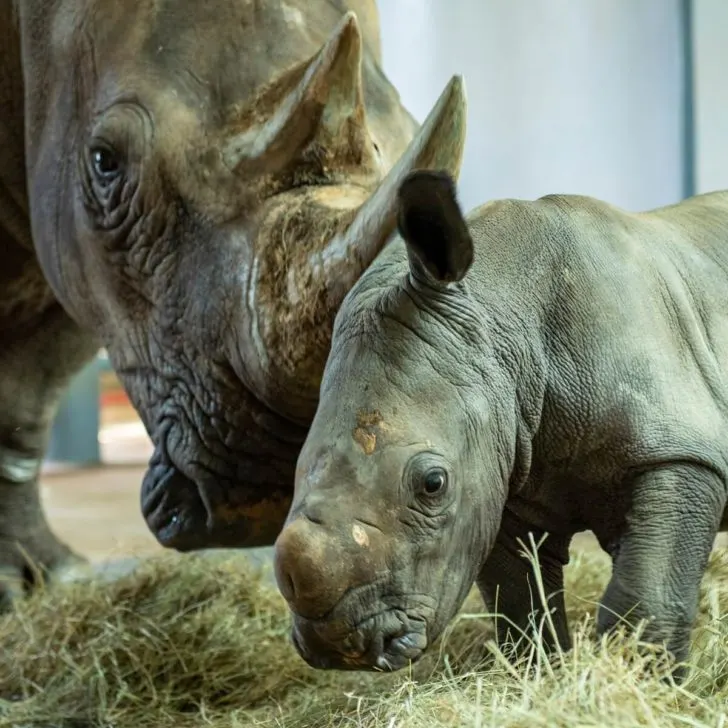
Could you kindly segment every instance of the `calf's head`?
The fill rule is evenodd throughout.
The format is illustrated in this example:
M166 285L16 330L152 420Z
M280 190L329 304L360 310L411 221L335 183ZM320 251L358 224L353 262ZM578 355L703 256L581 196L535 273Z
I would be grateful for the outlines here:
M377 64L378 38L373 0L292 0L284 4L273 0L24 0L19 6L24 52L30 203L35 245L45 273L63 307L104 345L155 445L142 490L142 508L151 530L164 545L180 549L272 544L288 512L296 457L314 411L335 313L349 287L386 242L396 225L391 189L413 165L459 167L464 135L464 98L460 79L453 79L419 132ZM363 9L368 33L363 37L355 15L337 10L341 5Z
M318 409L298 461L294 499L287 523L276 543L276 576L293 614L293 639L301 655L314 667L348 669L397 669L419 658L461 606L498 531L513 459L514 408L500 394L513 389L487 340L484 316L472 296L466 275L473 260L473 242L457 202L451 176L421 171L408 176L399 189L399 232L407 245L394 244L385 250L349 293L337 317L331 351L324 373Z

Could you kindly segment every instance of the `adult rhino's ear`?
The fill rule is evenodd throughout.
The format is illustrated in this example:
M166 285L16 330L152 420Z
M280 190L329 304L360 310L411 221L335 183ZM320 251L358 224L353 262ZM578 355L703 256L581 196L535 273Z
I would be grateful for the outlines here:
M453 178L445 171L417 170L406 176L398 189L398 231L406 243L411 267L421 266L437 281L443 283L459 281L465 276L473 261L473 242L457 199L456 187Z

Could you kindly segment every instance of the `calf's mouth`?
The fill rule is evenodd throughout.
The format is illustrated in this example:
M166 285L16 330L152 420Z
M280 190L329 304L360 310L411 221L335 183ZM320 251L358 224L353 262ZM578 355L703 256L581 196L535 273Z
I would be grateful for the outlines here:
M423 614L421 599L416 610L407 604L407 596L382 598L377 592L383 587L380 583L350 589L328 614L315 619L307 618L293 613L292 641L299 655L312 667L320 669L396 671L416 662L421 658L428 646L428 620Z

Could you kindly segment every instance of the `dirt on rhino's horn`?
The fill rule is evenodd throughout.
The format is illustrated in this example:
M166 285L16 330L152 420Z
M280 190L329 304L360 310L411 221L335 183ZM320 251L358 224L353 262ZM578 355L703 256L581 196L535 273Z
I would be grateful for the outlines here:
M345 296L387 243L396 229L398 213L398 190L403 180L415 169L434 169L448 171L455 179L459 173L465 137L466 103L462 79L456 76L449 83L408 147L390 171L369 196L360 188L359 202L343 210L354 198L351 188L346 193L343 187L332 187L330 199L312 191L310 199L316 199L318 218L311 218L304 234L320 240L320 233L326 231L325 244L310 247L304 259L287 272L285 289L275 303L277 324L269 351L275 352L276 382L285 395L269 399L278 411L293 419L308 422L315 411L323 368L329 352L334 318Z
M362 83L363 42L356 14L347 12L320 51L297 71L298 79L289 91L272 101L272 111L264 122L251 124L229 137L222 151L223 158L228 167L243 173L264 170L268 174L294 164L298 155L315 142L325 153L328 163L339 170L344 184L358 184L375 191L362 205L343 214L338 210L335 215L339 232L322 247L315 250L308 260L309 275L299 277L306 282L306 290L300 291L300 299L307 299L314 290L323 290L329 311L337 309L347 292L380 251L396 227L397 189L404 178L415 169L442 169L458 179L466 134L466 98L463 80L459 75L452 78L403 155L383 179L380 163L367 123Z
M227 166L241 173L262 171L268 174L289 166L301 151L315 142L338 167L358 167L358 173L370 177L377 173L377 157L367 124L362 81L362 64L363 42L358 22L353 12L347 12L320 51L309 62L289 73L300 78L290 91L276 100L273 112L264 122L251 124L228 139L222 151L223 159Z
M350 289L382 249L396 228L398 197L397 192L401 183L409 173L416 169L436 169L449 172L455 180L459 176L465 140L467 105L463 77L453 76L405 152L366 202L351 213L351 222L321 250L314 253L309 260L313 278L318 280L327 293L327 302L332 309L336 309Z

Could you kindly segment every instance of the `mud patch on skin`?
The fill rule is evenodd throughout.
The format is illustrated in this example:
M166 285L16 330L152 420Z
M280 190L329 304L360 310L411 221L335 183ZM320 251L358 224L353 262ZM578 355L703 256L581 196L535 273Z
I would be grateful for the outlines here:
M215 509L215 515L227 524L242 523L250 531L250 535L256 538L268 537L268 540L274 539L283 526L291 504L291 496L265 499L253 504L236 506L228 504L223 505Z
M323 251L332 239L348 227L357 208L347 209L341 199L336 209L316 202L317 193L311 193L310 188L304 187L301 191L282 194L270 201L269 208L258 232L261 243L254 304L257 310L257 324L270 381L276 381L278 390L285 393L292 391L308 396L314 402L320 386L321 377L330 347L335 311L329 307L327 282L313 271L310 264L311 257ZM297 184L321 184L321 176L312 175L310 179L303 172L295 180ZM344 189L341 193L346 200L352 195Z
M377 436L382 431L383 419L381 414L378 410L370 411L366 411L360 410L357 414L357 424L352 433L353 439L361 448L366 455L370 455L375 451L377 442Z
M353 430L353 438L362 449L366 455L370 455L376 450L376 434L369 432L362 428L358 427Z

